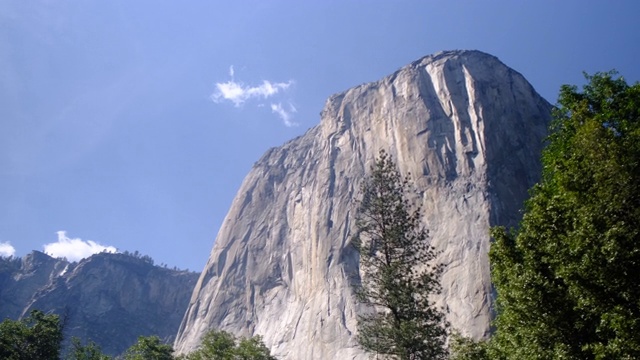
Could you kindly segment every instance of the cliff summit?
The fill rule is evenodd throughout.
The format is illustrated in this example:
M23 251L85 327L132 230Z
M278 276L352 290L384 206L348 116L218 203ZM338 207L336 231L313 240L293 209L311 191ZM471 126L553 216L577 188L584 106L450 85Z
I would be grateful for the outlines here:
M282 359L367 359L356 343L357 326L356 315L361 309L355 301L351 284L359 275L358 255L350 244L359 185L381 148L393 156L403 174L411 174L416 187L415 202L424 208L424 225L430 230L430 242L439 252L438 260L445 268L442 278L443 292L437 301L445 310L453 328L477 339L488 335L491 313L491 287L488 258L489 228L496 225L515 226L519 220L519 212L530 188L540 177L539 158L550 119L551 105L538 94L522 75L506 66L495 57L478 51L448 51L425 57L378 81L358 86L329 98L321 114L321 123L300 137L267 152L247 175L233 202L215 241L210 257L196 285L176 339L175 348L182 353L193 351L206 331L217 328L243 335L261 334L274 354Z

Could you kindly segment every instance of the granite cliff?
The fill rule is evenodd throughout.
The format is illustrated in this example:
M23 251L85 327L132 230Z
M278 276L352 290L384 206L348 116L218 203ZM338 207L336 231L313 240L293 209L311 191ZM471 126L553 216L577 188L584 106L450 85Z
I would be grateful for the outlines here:
M358 194L359 185L380 149L384 149L394 157L402 173L411 174L417 189L415 199L424 209L424 223L429 230L431 244L441 252L438 259L446 267L442 278L443 292L438 299L454 329L478 339L488 334L491 315L491 288L488 259L489 227L497 225L513 226L517 224L527 191L540 177L539 157L550 118L551 107L520 74L504 65L496 57L477 51L449 51L425 57L378 81L358 86L329 98L321 114L320 124L280 147L269 150L254 166L243 182L218 234L209 259L197 283L176 339L175 348L183 353L193 350L204 333L213 328L219 328L243 335L261 334L274 354L282 359L366 359L355 340L359 307L354 300L351 284L359 277L358 256L349 242L354 228L354 199Z
M150 258L119 254L100 253L73 264L63 259L55 259L43 253L35 251L22 258L0 260L0 319L18 319L27 315L33 309L59 314L65 321L64 333L67 342L72 336L85 340L92 340L101 346L105 353L113 355L120 354L135 342L140 335L157 335L166 341L172 341L176 333L199 274L154 266Z

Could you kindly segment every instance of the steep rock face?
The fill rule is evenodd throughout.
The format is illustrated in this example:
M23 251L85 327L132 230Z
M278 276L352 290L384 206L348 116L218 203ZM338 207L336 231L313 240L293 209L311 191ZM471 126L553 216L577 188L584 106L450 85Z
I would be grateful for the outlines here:
M54 259L40 252L33 252L21 260L3 260L4 267L0 273L3 285L0 291L0 315L4 318L17 319L27 315L33 309L57 313L66 319L64 333L67 341L74 336L84 340L92 340L101 346L104 352L113 355L120 354L135 342L138 336L155 335L172 342L199 274L190 272L173 270L155 266L147 259L121 254L96 254L77 263Z
M266 153L255 165L245 179L220 230L209 259L196 286L175 343L178 352L189 352L197 346L202 335L211 328L220 328L244 335L261 334L274 354L283 359L366 359L355 340L359 307L354 300L351 285L359 276L358 257L349 242L354 227L355 203L360 183L381 148L393 155L402 173L411 173L418 191L414 200L423 206L425 224L430 231L430 243L441 252L438 258L446 267L442 278L443 292L437 303L445 308L451 325L464 334L479 338L487 335L490 321L491 286L488 261L489 227L497 225L515 226L528 188L537 181L540 171L539 157L549 121L551 107L520 74L508 68L495 57L476 51L451 51L426 57L377 82L362 85L329 98L321 115L321 122L304 135Z
M21 258L6 259L0 259L0 313L3 318L18 319L23 315L26 306L31 302L34 295L40 290L48 286L70 263L61 259L55 259L41 252L35 251Z

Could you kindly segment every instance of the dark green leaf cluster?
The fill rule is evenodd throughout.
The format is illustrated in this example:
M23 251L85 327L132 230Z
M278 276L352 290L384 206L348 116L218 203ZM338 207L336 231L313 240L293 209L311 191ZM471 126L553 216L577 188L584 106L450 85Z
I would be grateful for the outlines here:
M543 154L543 181L532 190L520 228L510 232L502 228L493 229L494 242L490 254L492 277L498 293L497 302L498 316L495 323L497 331L492 342L497 356L508 359L640 359L640 84L630 86L612 72L587 76L589 82L580 93L574 86L562 86L548 147Z
M34 309L28 318L19 321L7 320L0 323L0 360L56 360L61 359L60 355L63 338L63 326L58 315L45 313ZM222 331L212 331L204 336L203 341L199 349L189 354L177 358L186 360L275 360L259 336L237 339L232 334ZM171 360L176 359L173 355L174 350L171 345L165 344L158 336L140 336L137 341L122 355L115 358L123 360ZM79 338L72 338L70 347L64 359L69 360L108 360L112 357L103 354L99 346L90 340L85 346Z
M37 310L30 312L30 316L20 321L4 320L0 325L0 359L15 360L50 359L55 360L59 358L63 336L62 331L62 325L58 316L56 315L45 314Z
M135 344L130 347L125 353L123 357L124 360L173 360L173 349L171 345L163 343L159 337L155 336L140 336Z
M487 341L475 341L469 338L464 337L459 334L452 334L450 341L450 351L451 353L450 360L487 360L491 359L490 354L490 343Z
M369 176L364 182L361 190L362 196L357 215L357 233L352 240L359 252L362 273L360 285L356 288L357 299L362 303L370 306L372 311L368 314L359 316L358 339L361 346L366 350L400 359L443 359L447 354L445 343L447 326L443 313L434 306L432 296L441 292L439 280L442 270L442 266L433 264L437 252L428 244L428 234L422 225L421 208L414 209L406 196L410 188L410 180L400 175L392 158L382 150Z
M86 345L82 345L81 339L74 337L72 340L71 348L65 360L108 360L112 358L102 353L101 348L96 344L92 341L88 342Z
M199 349L184 357L185 360L275 360L276 358L271 355L269 349L263 344L261 336L256 336L249 338L238 338L227 332L214 330L207 333L203 338Z

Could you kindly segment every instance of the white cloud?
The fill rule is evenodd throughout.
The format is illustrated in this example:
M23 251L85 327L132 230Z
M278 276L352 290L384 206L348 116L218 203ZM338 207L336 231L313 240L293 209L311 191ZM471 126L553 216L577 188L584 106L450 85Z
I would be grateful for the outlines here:
M285 126L290 127L299 125L297 123L292 121L293 114L297 112L296 108L289 102L289 109L287 110L283 107L281 103L272 103L271 108L272 112L277 114L282 119Z
M220 103L226 101L233 103L235 107L240 107L250 100L263 100L268 99L272 100L271 107L272 112L278 115L286 126L291 127L299 124L292 121L293 114L297 112L289 100L288 107L282 106L281 102L275 102L278 98L282 99L285 92L294 84L293 80L286 82L275 82L263 80L262 84L255 86L248 86L241 82L234 79L235 74L235 70L232 64L229 68L228 74L232 79L226 82L215 83L216 91L209 97L216 103ZM259 103L255 105L259 108L264 107L264 103Z
M15 248L8 242L3 242L1 243L0 244L0 257L10 257L15 255Z
M233 102L236 107L238 107L248 100L254 98L261 98L265 99L273 96L290 87L293 82L291 81L284 83L281 82L275 83L265 80L261 85L252 87L243 85L242 83L233 80L223 83L216 83L217 91L210 96L212 100L217 103L226 100Z
M116 248L112 246L105 246L91 240L85 241L78 238L68 238L65 231L57 231L58 241L53 243L45 244L44 247L44 252L49 255L56 258L61 257L67 258L70 261L78 261L94 254L106 251L112 253L118 252Z

